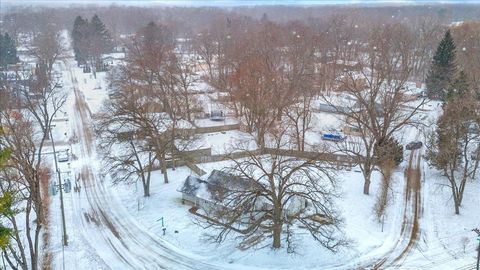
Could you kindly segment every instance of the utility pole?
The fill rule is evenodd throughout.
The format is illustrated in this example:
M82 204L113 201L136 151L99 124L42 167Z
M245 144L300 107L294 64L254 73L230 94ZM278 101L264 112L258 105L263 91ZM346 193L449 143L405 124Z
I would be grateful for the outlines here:
M60 169L59 171L56 153L54 140L53 137L51 130L51 126L47 127L49 128L50 138L52 142L52 146L54 154L55 168L58 176L59 182L60 199L61 215L62 219L63 235L63 246L68 246L68 236L66 230L66 226L64 209L63 196L63 187L62 183Z
M477 260L476 269L479 270L480 270L480 229L476 228L471 231L473 231L477 233L477 239L479 242L479 244L477 252Z

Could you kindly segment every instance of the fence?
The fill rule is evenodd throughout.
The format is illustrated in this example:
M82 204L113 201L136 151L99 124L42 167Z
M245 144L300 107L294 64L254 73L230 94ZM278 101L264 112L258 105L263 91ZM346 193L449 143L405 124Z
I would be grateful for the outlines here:
M212 126L204 127L196 127L194 131L196 135L197 134L200 134L218 132L222 132L232 130L238 130L240 129L240 125L238 124L229 124L227 125Z
M293 157L301 159L309 159L329 162L339 167L346 167L348 170L359 162L355 158L344 154L326 153L321 153L317 152L282 149L266 148L249 151L240 151L227 154L218 154L212 155L210 147L207 149L202 149L198 151L180 152L178 156L182 157L175 160L175 166L186 166L199 175L205 174L205 172L194 164L216 162L244 158L253 155L261 155L265 154L274 155ZM173 160L167 160L167 167L171 168L173 165Z

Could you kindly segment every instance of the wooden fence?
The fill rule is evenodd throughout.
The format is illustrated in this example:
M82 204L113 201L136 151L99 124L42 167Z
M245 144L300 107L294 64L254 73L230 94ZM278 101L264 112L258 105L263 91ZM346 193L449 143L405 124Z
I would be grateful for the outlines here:
M196 127L194 130L195 134L200 134L218 132L222 132L232 130L238 130L240 129L240 125L238 123L236 124L231 124L215 126L201 127Z
M323 153L308 151L304 151L284 149L264 148L251 151L239 151L226 154L218 154L212 155L210 148L199 151L179 152L179 157L175 161L175 166L187 166L199 176L207 173L195 164L197 164L224 161L235 159L239 159L248 157L252 155L276 155L292 157L303 159L309 159L329 162L333 165L339 168L344 167L349 171L353 165L354 166L359 163L355 158L344 154L328 153ZM174 165L172 160L167 160L167 167L170 168Z

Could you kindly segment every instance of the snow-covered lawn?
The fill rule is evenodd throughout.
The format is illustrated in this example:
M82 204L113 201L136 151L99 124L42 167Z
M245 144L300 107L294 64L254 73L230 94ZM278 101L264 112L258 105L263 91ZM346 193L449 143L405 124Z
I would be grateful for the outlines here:
M336 255L328 251L315 242L309 235L296 235L297 243L296 254L288 254L285 248L275 252L269 248L270 242L266 242L267 248L242 251L236 248L237 241L232 237L220 245L208 241L208 235L216 233L211 229L205 229L195 223L196 217L188 212L190 205L181 203L181 193L175 191L191 173L187 167L180 167L174 171L168 170L170 183L164 185L162 174L157 171L153 173L151 192L151 197L147 198L142 197L140 183L137 190L134 184L115 186L119 197L129 212L144 226L158 235L162 235L161 217L167 229L164 238L168 241L185 250L203 257L220 264L227 263L241 270L247 267L266 268L303 269L315 267L320 268L343 264L345 259L354 260L360 256L381 246L389 235L395 232L394 223L394 214L387 216L384 227L384 232L381 231L381 224L372 219L372 211L375 200L375 195L366 196L362 194L363 180L360 172L355 168L351 171L340 171L338 177L343 187L343 196L337 202L345 220L344 225L344 230L351 246L343 249ZM222 169L231 165L229 161L201 164L200 167L208 172L214 169ZM380 173L374 172L371 189L372 194L376 194L379 185ZM392 206L401 206L402 202L395 199Z
M211 147L212 155L223 154L228 154L240 150L254 150L258 148L255 142L255 138L251 135L247 133L237 130L229 130L231 131L208 133L199 135L198 139L195 143L195 147L200 148L206 148Z
M451 269L462 266L469 265L473 268L476 258L476 249L478 245L477 235L471 230L480 226L480 197L478 196L480 188L480 182L477 178L467 182L462 205L459 216L454 214L454 204L450 188L446 186L447 180L438 172L425 166L425 210L423 220L425 237L429 239L424 248L425 255L412 258L412 262L421 262L424 264L418 264L440 269Z

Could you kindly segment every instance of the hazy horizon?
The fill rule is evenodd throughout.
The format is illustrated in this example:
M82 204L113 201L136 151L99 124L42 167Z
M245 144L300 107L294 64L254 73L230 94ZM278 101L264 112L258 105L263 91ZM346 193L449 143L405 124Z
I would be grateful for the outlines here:
M108 5L115 4L119 5L148 6L154 5L161 6L190 6L194 7L209 6L227 7L242 6L257 6L280 5L310 6L315 5L402 5L419 5L442 4L479 4L480 0L466 0L462 1L454 0L435 1L431 0L342 0L268 0L200 0L198 1L192 0L130 0L73 0L69 1L61 0L2 0L3 6L11 6L34 5L50 6L89 5Z

